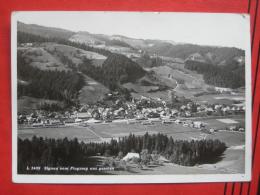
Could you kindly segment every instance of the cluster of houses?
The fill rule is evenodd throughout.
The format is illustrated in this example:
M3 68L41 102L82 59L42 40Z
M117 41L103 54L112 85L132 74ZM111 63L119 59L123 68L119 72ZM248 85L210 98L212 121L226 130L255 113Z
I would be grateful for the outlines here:
M234 125L227 127L227 129L225 130L231 131L235 131L244 132L245 130L245 128L240 126Z
M184 105L180 107L180 110L179 115L182 116L186 117L190 117L195 116L193 117L208 116L212 115L219 116L233 114L245 113L245 107L243 104L235 105L229 106L231 105L224 105L220 104L210 105L202 104L204 105L199 104L189 103L186 105Z
M78 109L67 111L62 113L58 112L48 112L41 110L37 110L30 114L24 115L18 115L18 124L22 124L29 125L33 127L37 127L46 126L46 127L66 125L68 126L79 125L90 123L98 123L105 122L103 123L125 121L129 124L141 120L143 125L148 125L153 123L151 122L159 121L165 124L174 122L177 124L181 124L184 126L188 126L196 128L202 128L203 124L200 122L194 122L190 123L181 121L177 118L184 118L206 116L216 114L214 115L223 114L228 114L244 112L246 107L240 106L211 105L206 105L196 104L192 102L183 105L178 109L168 107L166 102L160 99L156 99L144 97L138 99L134 99L130 102L124 101L120 101L120 99L116 99L110 107L106 105L83 105Z

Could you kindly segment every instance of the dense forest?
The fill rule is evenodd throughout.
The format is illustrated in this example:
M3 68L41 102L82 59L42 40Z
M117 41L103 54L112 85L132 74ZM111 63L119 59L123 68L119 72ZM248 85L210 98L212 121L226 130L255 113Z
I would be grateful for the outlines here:
M104 78L108 81L118 82L120 83L133 82L142 77L145 75L145 72L142 67L141 67L135 62L123 55L119 54L111 54L104 62L102 66L102 68L104 72Z
M161 155L168 159L174 163L187 166L191 166L202 163L208 163L222 157L221 156L226 148L226 144L217 140L199 140L193 141L175 140L171 137L161 134L157 134L151 135L147 133L142 136L136 136L132 133L127 137L120 138L118 141L113 139L109 142L97 143L89 143L79 142L76 137L72 140L68 140L67 138L61 139L51 139L39 137L34 136L31 140L27 139L23 140L18 137L18 173L26 173L26 166L50 166L54 167L61 166L90 166L90 162L86 161L89 157L99 155L121 158L129 152L136 152L141 154L139 163L144 164L149 164L153 154Z
M104 62L102 66L103 67L96 67L93 65L91 60L87 59L83 59L83 63L78 66L79 70L90 77L102 83L110 89L113 90L120 88L120 84L128 82L134 82L145 75L145 72L139 65L123 55L117 54L112 54L108 56L108 57Z
M82 63L78 65L78 70L97 81L98 81L106 85L109 84L105 82L102 68L98 66L94 66L92 62L93 61L87 58L83 58Z
M241 87L245 85L245 70L244 66L240 66L237 62L234 61L230 64L223 66L218 66L210 64L200 62L196 61L188 60L185 63L185 68L195 71L200 74L203 74L203 77L206 83L212 85L219 87L232 88L237 88Z
M78 92L85 84L83 76L73 71L47 71L41 70L30 65L26 61L21 52L17 52L17 69L18 79L22 80L27 82L27 84L18 84L18 97L23 96L28 96L38 98L42 98L63 101L68 104L72 104L77 97Z

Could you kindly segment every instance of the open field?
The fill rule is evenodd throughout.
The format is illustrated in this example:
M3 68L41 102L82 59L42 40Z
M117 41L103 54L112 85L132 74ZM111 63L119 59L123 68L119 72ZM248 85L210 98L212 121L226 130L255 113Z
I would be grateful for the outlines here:
M140 123L127 124L124 122L117 123L111 122L113 123L104 123L90 124L86 127L75 126L56 128L41 128L19 129L18 132L18 136L21 138L31 138L33 135L51 138L61 138L68 137L70 140L76 137L80 140L85 142L96 141L102 141L102 139L108 139L122 137L127 136L131 133L138 135L142 135L147 132L151 134L162 133L173 137L173 139L180 139L187 140L207 138L214 139L219 139L225 142L228 146L235 145L240 145L244 143L244 133L238 132L232 132L224 131L216 132L212 134L207 134L202 132L198 129L193 128L189 127L185 127L180 124L170 123L172 124L161 124L161 122L156 122L151 125L143 125ZM211 118L209 119L201 119L201 121L206 124L207 127L212 128L220 129L224 128L230 124L223 122L216 118ZM238 115L231 118L238 123L236 124L244 125L244 115ZM234 137L234 141L229 144L230 140L233 140Z
M51 43L43 43L42 45L45 49L47 51L51 53L52 53L52 55L59 57L59 54L65 55L68 58L76 65L82 63L82 60L84 57L88 59L91 59L93 63L93 65L97 66L101 66L106 59L106 57L100 54L94 52L88 51L86 51L81 49L66 45Z
M197 102L204 103L206 102L210 104L222 104L231 105L235 103L237 101L242 101L242 103L245 99L245 93L243 92L239 93L235 94L237 95L227 94L214 94L204 95L197 97L193 97L192 100Z
M83 58L87 58L92 60L93 65L97 66L101 66L106 59L106 57L97 53L80 49L70 46L60 44L52 43L43 43L36 46L26 47L19 47L18 50L22 51L23 55L30 64L31 65L38 68L42 70L57 70L61 71L65 70L66 71L71 69L66 65L65 65L63 59L62 61L62 56L66 56L67 59L71 60L72 63L76 66L77 66L83 62Z
M30 129L18 130L18 137L20 137L22 139L29 138L33 138L31 137L35 136L59 139L59 138L63 138L67 137L69 139L77 138L79 140L87 142L94 141L98 141L99 137L98 137L90 131L89 131L85 128L81 127L77 127L73 127L52 128L40 128Z
M173 80L183 80L188 87L191 88L203 88L205 84L206 85L202 77L202 75L189 71L188 73L184 72L184 70L173 69L168 66L161 66L151 69L153 70L160 75L166 77L170 76Z
M35 136L39 136L51 138L61 138L68 137L70 140L76 137L80 140L85 142L96 141L103 141L100 139L115 138L127 136L131 133L133 133L136 135L142 135L147 132L151 134L159 133L160 132L171 136L175 139L190 139L194 137L199 138L202 133L198 130L187 127L183 127L182 125L178 125L174 124L163 125L160 123L156 123L153 125L143 125L139 123L126 125L126 123L108 123L104 124L92 124L87 127L79 127L75 126L71 127L53 128L35 128L18 130L18 136L21 138L30 138L35 135Z
M102 84L85 75L84 76L86 84L80 91L79 93L79 97L78 98L81 104L85 104L94 103L103 98L105 94L109 92L109 90Z
M245 116L243 115L236 115L234 116L229 117L231 116L229 116L217 119L212 118L208 119L205 119L201 120L202 122L206 124L207 127L218 129L225 129L225 127L229 126L236 125L244 127L245 125ZM227 124L225 120L225 119L229 119L235 122L237 123ZM221 119L224 119L222 122Z
M31 66L38 68L42 70L54 70L65 71L69 70L69 68L63 64L61 63L60 59L56 57L50 53L43 47L38 46L36 47L19 47L18 50L23 52L23 56L25 57L26 61L30 63Z

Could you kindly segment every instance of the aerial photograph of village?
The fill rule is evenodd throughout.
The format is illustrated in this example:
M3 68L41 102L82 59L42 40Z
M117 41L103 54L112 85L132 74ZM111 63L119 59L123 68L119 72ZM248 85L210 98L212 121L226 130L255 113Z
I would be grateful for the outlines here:
M158 14L130 13L121 14L113 12L92 12L75 19L80 14L57 15L53 20L47 15L21 18L17 23L17 168L18 174L66 175L139 175L192 174L224 174L245 173L245 108L245 48L242 41L234 32L240 31L226 21L212 23L194 16L182 19Z

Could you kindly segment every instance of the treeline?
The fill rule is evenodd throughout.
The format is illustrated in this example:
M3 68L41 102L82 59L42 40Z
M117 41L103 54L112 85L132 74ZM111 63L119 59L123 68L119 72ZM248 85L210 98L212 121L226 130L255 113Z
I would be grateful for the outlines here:
M190 70L195 71L200 74L203 74L203 77L206 83L212 85L220 87L229 88L237 88L241 87L245 85L245 71L244 67L240 66L237 62L233 61L230 65L220 66L199 62L197 61L187 60L184 67Z
M73 42L66 39L58 38L50 38L44 37L37 35L32 34L18 31L17 34L17 40L18 44L25 43L37 43L50 42L54 42L60 44L66 45L89 51L95 52L105 56L110 56L108 55L113 54L109 51L104 49L96 48L89 46L83 43Z
M23 140L18 137L18 173L26 173L27 166L49 166L53 167L64 166L89 166L89 163L94 163L87 160L89 157L98 155L107 156L119 157L121 158L129 152L135 152L140 153L142 161L147 164L152 154L156 154L164 156L172 162L182 165L188 166L192 166L198 163L207 163L221 156L226 148L225 144L217 140L205 140L195 141L173 140L173 138L162 134L150 135L147 133L142 136L136 136L131 134L127 137L122 138L118 141L112 139L110 143L89 143L79 142L76 137L72 140L68 140L67 138L61 139L53 139L34 137L31 140L27 139Z
M63 101L68 104L72 104L77 97L79 91L85 84L83 76L75 72L71 71L47 71L41 70L30 65L28 63L23 56L21 52L17 52L17 74L19 80L27 81L28 84L18 84L18 97L23 96L32 96L30 97L49 99Z

